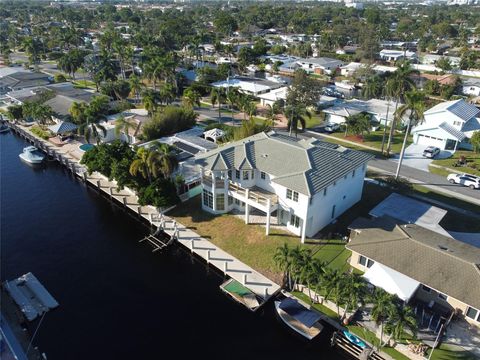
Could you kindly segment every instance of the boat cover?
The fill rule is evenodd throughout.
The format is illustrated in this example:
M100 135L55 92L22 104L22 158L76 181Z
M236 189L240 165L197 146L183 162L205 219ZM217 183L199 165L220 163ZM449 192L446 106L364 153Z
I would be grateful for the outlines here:
M253 293L247 288L237 281L233 280L225 286L224 287L225 290L231 293L237 294L240 296L245 296Z
M280 303L279 308L303 324L308 327L312 327L317 321L321 319L321 315L313 311L309 310L303 306L296 300L292 298L287 298Z

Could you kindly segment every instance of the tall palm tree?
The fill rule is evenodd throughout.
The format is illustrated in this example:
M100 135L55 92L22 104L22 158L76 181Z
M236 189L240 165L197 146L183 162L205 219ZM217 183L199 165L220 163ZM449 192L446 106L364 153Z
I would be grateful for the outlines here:
M150 116L151 116L156 109L157 107L158 95L156 91L148 89L143 92L142 97L142 101L144 105L145 108Z
M297 138L299 125L301 126L302 130L304 130L306 126L306 122L305 118L311 118L311 113L304 106L298 105L290 105L285 108L285 113L284 113L287 118L287 126L289 130L290 137L293 131L294 131Z
M122 114L115 122L115 134L118 138L122 132L124 133L128 140L128 142L130 142L130 138L129 131L132 130L136 130L138 126L138 124L132 119L126 119Z
M145 147L142 147L137 150L137 159L133 160L130 166L129 171L131 175L136 176L139 174L145 179L148 179L149 183L152 183L152 165L151 159L153 152L153 150L146 149Z
M388 89L389 93L391 93L396 100L394 113L396 113L400 102L403 98L405 93L410 90L415 89L415 84L410 77L413 74L419 72L412 68L408 62L403 61L398 65L397 70L391 76L387 81L386 86ZM395 117L392 121L387 144L387 156L389 156L393 137L396 126L396 121Z
M343 285L346 296L345 303L345 311L343 317L345 320L348 310L356 308L359 304L363 304L365 299L366 293L366 284L364 278L357 274L352 273L348 273L343 276Z
M376 98L381 94L382 90L382 82L381 82L379 77L377 76L373 76L368 78L362 88L362 96L368 99L375 98Z
M217 102L218 104L218 117L220 123L221 117L221 108L222 104L226 101L226 97L224 89L222 88L213 87L210 94L210 98L213 108Z
M106 135L106 130L104 126L96 122L94 118L88 117L86 121L81 124L80 125L78 129L79 133L84 136L87 143L90 143L91 138L95 139L98 145L101 139L101 135L100 134Z
M277 101L272 104L274 105L267 105L267 110L266 117L269 122L269 123L271 126L268 127L273 127L275 126L275 122L277 119L277 117L282 111L281 105Z
M285 242L283 245L276 248L273 258L275 264L283 273L283 284L284 286L286 281L290 287L291 281L291 272L290 274L291 266L291 262L290 249Z
M186 88L183 94L183 103L188 107L192 109L193 109L195 105L200 107L200 101L201 97L200 93L192 88Z
M399 175L405 151L408 136L409 136L411 127L416 125L423 119L423 115L425 110L425 95L422 93L414 90L406 93L404 97L406 103L399 108L398 108L394 115L399 122L408 112L409 114L407 126L404 137L401 151L400 156L397 167L395 178L397 179Z
M381 288L375 288L374 292L371 296L369 300L373 303L373 307L371 313L372 318L376 323L381 325L381 329L380 342L379 348L382 347L383 341L384 324L388 320L388 316L391 312L393 307L395 306L394 303L395 296L391 295Z
M172 103L175 99L175 89L173 85L169 83L165 83L160 86L160 88L158 92L158 97L160 104L164 104L168 105Z
M152 176L157 177L161 174L165 179L169 179L178 166L178 161L175 153L172 147L167 144L158 142L153 146L154 152L151 159L152 163L158 164L158 166L152 166Z
M404 334L407 329L412 332L415 338L418 328L418 326L414 311L410 306L402 304L398 304L390 309L389 308L388 320L386 325L386 329L395 340L401 340Z
M134 93L136 101L138 102L139 100L140 94L143 89L145 86L139 77L134 74L130 76L128 80L130 85L131 91Z

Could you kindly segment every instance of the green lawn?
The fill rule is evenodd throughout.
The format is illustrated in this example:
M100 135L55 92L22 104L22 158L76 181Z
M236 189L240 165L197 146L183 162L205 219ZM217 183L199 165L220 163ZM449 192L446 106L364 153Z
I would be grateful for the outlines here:
M354 141L367 146L373 147L381 151L381 147L383 135L383 130L377 130L363 135L363 141L361 141L352 136L347 136L347 138L344 137L344 132L336 132L331 135L335 137L341 139L345 139L350 141ZM393 137L392 142L391 151L395 153L400 153L404 137L404 134L396 132ZM412 135L407 140L407 146L412 143ZM388 140L388 129L387 131L385 145L386 149L386 144Z
M347 261L351 255L351 251L345 248L345 243L340 240L325 240L318 244L318 249L315 250L314 256L327 264L327 266L338 270L343 272L347 271L350 267Z
M476 153L472 151L462 151L458 150L460 151L456 151L453 157L446 159L437 160L433 160L433 164L450 168L456 171L468 173L480 176L480 154ZM452 167L453 163L457 161L461 156L465 156L468 166L456 167Z
M340 145L344 147L349 148L355 150L366 152L376 156L383 157L383 156L379 150L368 149L363 147L359 145L355 145L342 141L343 136L334 136L339 139L328 138L326 137L321 140L323 141Z
M308 296L302 293L297 291L293 291L292 294L296 297L305 302L311 305L317 310L326 315L334 320L338 321L341 319L340 318L336 312L328 308L321 304L311 304L311 301Z
M312 117L310 118L307 117L305 120L306 120L306 127L307 129L316 127L323 123L324 121L325 114L323 112L319 114L312 114Z
M444 344L441 344L438 348L434 350L432 355L431 360L472 360L477 359L472 353L465 351L460 348L458 348ZM431 350L429 350L427 356L429 355Z

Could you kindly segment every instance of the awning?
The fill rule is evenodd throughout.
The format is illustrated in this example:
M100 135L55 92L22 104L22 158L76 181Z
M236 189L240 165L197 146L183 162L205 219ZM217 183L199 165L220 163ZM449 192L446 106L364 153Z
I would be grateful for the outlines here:
M414 294L420 284L419 282L399 272L379 263L375 262L367 271L363 276L374 286L382 288L388 293L397 295L401 299L408 302Z
M57 124L48 127L49 130L56 134L62 134L76 130L78 127L77 125L70 122L64 121L62 121Z
M279 308L303 324L308 327L312 327L321 317L318 313L309 310L303 306L296 300L292 298L287 298L280 303Z

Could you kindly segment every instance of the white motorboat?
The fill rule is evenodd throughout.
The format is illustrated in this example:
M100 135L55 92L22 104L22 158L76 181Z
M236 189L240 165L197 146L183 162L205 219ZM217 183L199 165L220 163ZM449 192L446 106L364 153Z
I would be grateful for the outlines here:
M349 83L345 81L338 81L334 83L337 88L339 88L349 90L353 90L355 89L355 85Z
M45 155L40 152L36 147L32 146L29 146L25 148L24 147L23 151L19 156L22 160L30 164L41 164L45 157Z
M275 301L275 307L278 314L281 319L288 327L309 340L311 340L322 332L324 326L320 323L321 315L317 312L308 309L293 298L288 297L281 301Z

